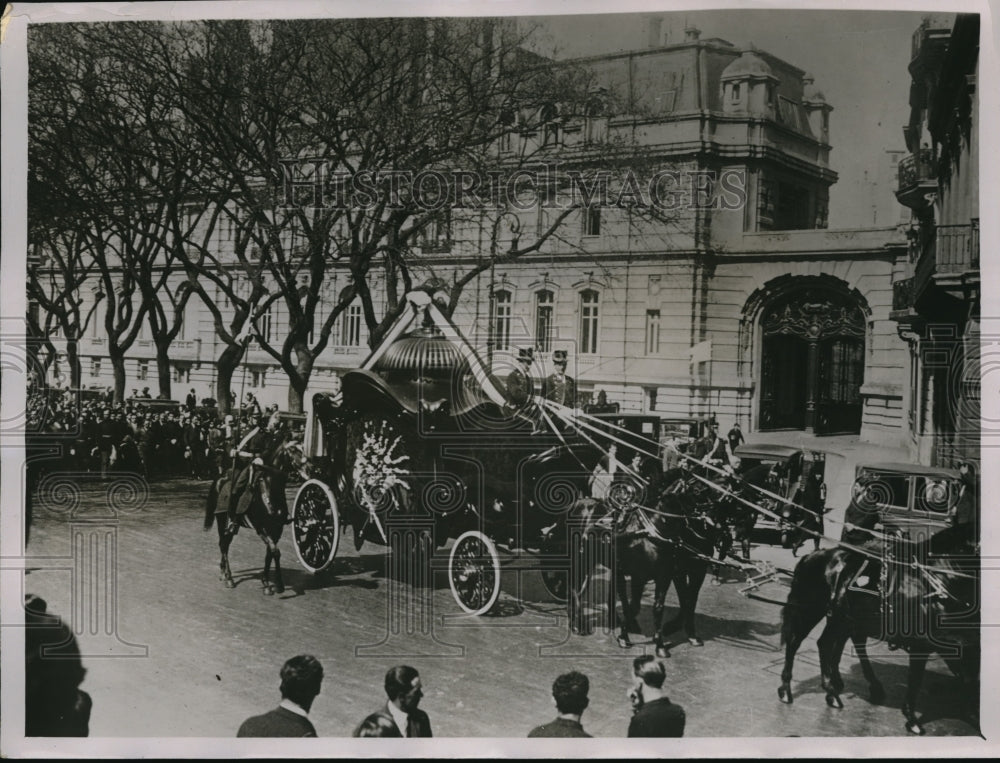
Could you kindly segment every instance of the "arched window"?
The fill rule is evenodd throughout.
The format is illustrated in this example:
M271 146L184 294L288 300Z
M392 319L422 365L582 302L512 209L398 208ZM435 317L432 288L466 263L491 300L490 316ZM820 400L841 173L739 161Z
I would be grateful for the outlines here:
M511 291L501 290L493 293L493 305L491 327L492 340L494 348L498 350L504 350L510 348L511 326L512 296Z
M596 354L598 346L599 318L599 293L591 288L580 292L580 352L586 354Z
M535 306L536 310L535 323L536 348L541 352L550 352L553 335L554 295L552 291L544 289L536 292Z

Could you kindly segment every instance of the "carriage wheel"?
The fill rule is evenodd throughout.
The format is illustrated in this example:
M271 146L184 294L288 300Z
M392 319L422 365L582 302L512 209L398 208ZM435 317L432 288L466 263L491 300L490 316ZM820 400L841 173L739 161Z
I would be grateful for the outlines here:
M480 531L467 531L458 538L450 552L448 573L451 590L460 608L467 613L474 615L484 614L492 608L498 599L500 591L500 563L495 544Z
M292 518L292 529L295 548L301 564L312 573L317 573L327 568L332 562L336 554L340 537L340 522L336 499L328 486L319 480L310 479L300 487L294 500Z

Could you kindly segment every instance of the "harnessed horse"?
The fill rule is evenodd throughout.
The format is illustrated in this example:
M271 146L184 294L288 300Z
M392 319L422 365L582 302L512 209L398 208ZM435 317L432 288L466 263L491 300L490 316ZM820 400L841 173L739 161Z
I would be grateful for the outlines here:
M811 552L796 565L787 603L783 609L781 639L785 649L785 662L778 694L783 703L792 704L791 678L794 656L809 632L826 616L826 625L818 642L823 687L829 707L843 708L839 695L845 687L838 668L845 644L850 639L859 657L872 701L879 704L886 695L872 668L867 653L867 639L888 640L891 648L903 647L909 655L908 687L902 709L907 730L921 735L925 731L915 709L929 655L940 654L954 674L971 686L978 680L980 651L979 610L979 556L953 557L923 554L926 547L904 542L878 560L865 549L834 548Z

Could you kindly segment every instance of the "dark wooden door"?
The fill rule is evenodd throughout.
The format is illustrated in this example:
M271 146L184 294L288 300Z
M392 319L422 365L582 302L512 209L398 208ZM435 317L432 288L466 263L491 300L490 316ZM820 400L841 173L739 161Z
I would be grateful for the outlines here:
M761 402L759 429L764 430L787 429L802 429L805 424L805 410L807 383L806 379L808 355L806 341L798 337L784 334L764 336L762 358Z
M817 388L817 412L815 430L817 434L860 433L862 419L862 401L860 391L864 374L864 339L851 337L831 337L820 342Z

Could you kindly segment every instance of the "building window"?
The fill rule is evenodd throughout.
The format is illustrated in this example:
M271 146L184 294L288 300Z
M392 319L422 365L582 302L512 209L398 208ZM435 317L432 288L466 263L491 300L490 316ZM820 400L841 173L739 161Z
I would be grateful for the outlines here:
M340 318L341 328L340 344L343 346L354 347L360 346L362 313L360 304L354 302L346 308Z
M451 221L450 210L445 208L429 217L419 235L419 241L423 250L448 248L451 243Z
M769 83L766 87L766 106L774 106L774 85Z
M919 434L919 421L918 417L920 392L921 381L919 367L919 354L911 350L910 357L910 396L908 412L908 419L910 430L913 435Z
M501 130L500 141L500 151L504 153L508 153L513 151L515 147L515 137L517 133L517 112L512 109L508 109L501 112L498 121Z
M732 85L731 96L731 101L737 102L741 100L741 83L736 83Z
M646 310L646 336L645 349L646 355L654 355L659 353L660 345L660 310Z
M93 377L99 377L101 372L101 358L91 358L90 375Z
M553 146L560 144L560 121L558 108L555 104L549 103L542 108L541 117L543 133L543 146Z
M177 383L185 384L189 383L190 370L188 366L175 365L174 370L173 381Z
M493 293L492 325L491 330L494 349L503 350L510 348L511 326L512 296L510 291L502 290Z
M584 209L583 217L584 225L583 236L599 236L601 231L601 207L588 207Z
M266 312L259 316L256 321L259 337L259 341L263 342L270 343L272 335L273 313L273 307L269 307Z
M264 388L266 385L266 367L259 367L250 371L250 386L256 388Z
M137 365L137 381L144 381L148 379L148 374L149 366L148 361L140 360Z
M580 296L581 301L580 352L586 354L597 354L599 322L599 293L589 289L582 292Z
M541 290L536 293L536 347L541 352L549 352L551 349L553 329L554 295L551 290Z
M658 389L654 387L646 388L646 393L647 411L651 413L656 411L657 407L657 403Z

